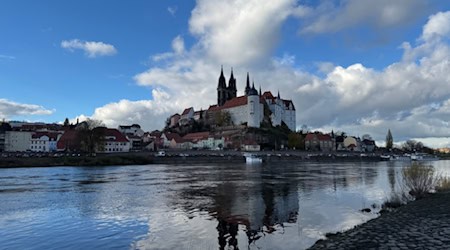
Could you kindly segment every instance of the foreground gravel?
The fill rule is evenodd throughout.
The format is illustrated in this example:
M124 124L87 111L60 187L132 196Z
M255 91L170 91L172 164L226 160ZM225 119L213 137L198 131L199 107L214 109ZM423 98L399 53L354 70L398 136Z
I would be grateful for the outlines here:
M412 202L394 211L385 213L379 217L345 232L331 235L325 240L320 240L309 249L450 249L450 192L446 192L432 195L424 199Z

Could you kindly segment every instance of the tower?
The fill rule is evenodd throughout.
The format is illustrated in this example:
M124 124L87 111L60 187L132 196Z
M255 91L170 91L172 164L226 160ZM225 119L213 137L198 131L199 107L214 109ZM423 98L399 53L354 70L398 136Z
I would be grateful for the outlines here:
M259 128L260 126L262 115L261 109L260 98L258 94L258 91L253 87L248 91L247 98L247 126L250 127L254 127Z
M228 90L228 96L227 100L229 100L236 97L237 96L236 79L234 77L233 73L233 69L231 69L231 73L229 81Z
M250 90L251 90L249 78L249 74L247 71L247 77L245 91L245 95L248 96Z
M219 77L217 91L217 96L218 100L217 104L218 106L222 106L225 102L227 98L227 91L226 80L223 74L223 67L221 67L221 73Z

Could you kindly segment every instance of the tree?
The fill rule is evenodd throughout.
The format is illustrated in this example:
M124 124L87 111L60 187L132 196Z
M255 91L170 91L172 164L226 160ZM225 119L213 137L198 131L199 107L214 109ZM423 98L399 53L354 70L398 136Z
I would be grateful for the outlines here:
M299 133L292 133L288 134L288 147L292 149L294 148L298 150L304 149L304 141L303 136Z
M89 119L79 124L76 128L78 132L78 138L80 142L82 150L88 153L95 153L96 150L102 150L103 146L104 135L105 129L103 122L99 120Z
M403 150L412 152L415 151L421 151L423 148L424 147L422 142L413 140L407 140L406 142L402 144L402 148Z
M220 127L223 126L227 126L232 125L232 123L231 114L227 111L219 111L215 113L215 121L216 125Z
M390 130L389 128L386 138L386 149L391 150L393 147L393 138Z

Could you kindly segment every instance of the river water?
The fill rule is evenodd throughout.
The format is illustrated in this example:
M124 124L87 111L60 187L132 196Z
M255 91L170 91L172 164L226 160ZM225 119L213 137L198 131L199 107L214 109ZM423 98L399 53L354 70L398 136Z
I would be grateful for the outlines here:
M394 191L399 190L400 172L404 162L343 163L284 163L250 166L244 164L224 165L157 165L135 166L28 168L0 169L0 249L234 249L306 249L328 232L342 231L376 217L380 206ZM439 172L450 175L450 161L438 161L433 163ZM373 207L372 212L364 213L359 210Z

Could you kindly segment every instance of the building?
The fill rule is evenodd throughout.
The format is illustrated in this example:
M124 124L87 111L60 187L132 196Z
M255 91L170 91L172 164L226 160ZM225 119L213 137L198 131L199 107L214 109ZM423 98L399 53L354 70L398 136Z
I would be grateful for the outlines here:
M5 143L6 131L11 131L11 127L9 123L4 122L0 122L0 152L6 151L5 150Z
M60 133L50 132L37 132L32 134L30 142L30 147L29 149L34 152L53 152L57 151L57 142L61 135Z
M286 124L286 125L290 130L295 131L296 129L296 112L295 107L292 100L287 100L281 99L279 91L277 97L274 97L270 91L267 91L262 94L262 97L265 101L269 108L271 112L271 117L272 125L275 126L282 125L282 123Z
M211 133L207 132L198 132L196 133L191 133L187 134L182 138L186 141L192 142L191 143L191 148L204 149L223 149L225 145L225 140L223 137L219 136L213 136Z
M263 95L255 89L254 83L250 87L250 78L248 72L245 90L245 95L241 96L237 96L237 89L236 80L232 69L229 81L227 86L222 67L219 78L217 89L217 104L212 105L205 111L196 111L191 107L184 110L179 120L179 125L187 125L191 119L198 120L206 119L210 124L214 122L216 117L222 112L230 115L230 124L226 124L235 126L244 125L251 127L259 128L264 118L264 110L266 103L270 111L271 115L272 125L276 126L284 124L294 132L296 129L296 111L292 100L282 100L279 93L275 98L269 90ZM170 118L170 125L173 125L172 118L175 120L176 114Z
M138 124L134 124L130 126L122 125L118 127L118 130L127 137L131 144L131 151L138 151L142 150L143 140L144 135L145 133Z
M130 126L126 125L120 125L118 128L118 130L122 133L126 135L131 135L141 137L144 135L144 131L142 130L140 125L136 124L134 124Z
M5 134L5 151L12 152L24 152L30 149L30 145L31 139L33 132L27 131L6 131Z
M99 128L95 128L100 130L103 135L103 147L98 147L97 150L98 153L112 153L125 152L129 152L131 148L131 143L118 129L114 129L101 127Z
M335 147L334 142L330 134L323 134L319 132L315 132L317 133L308 133L305 138L305 150L314 151L334 151Z
M181 115L179 121L179 125L184 125L189 124L189 123L194 117L194 111L193 107L189 107L191 108L186 108Z
M169 127L174 127L178 125L179 121L181 116L177 113L173 115L172 115L169 120Z

